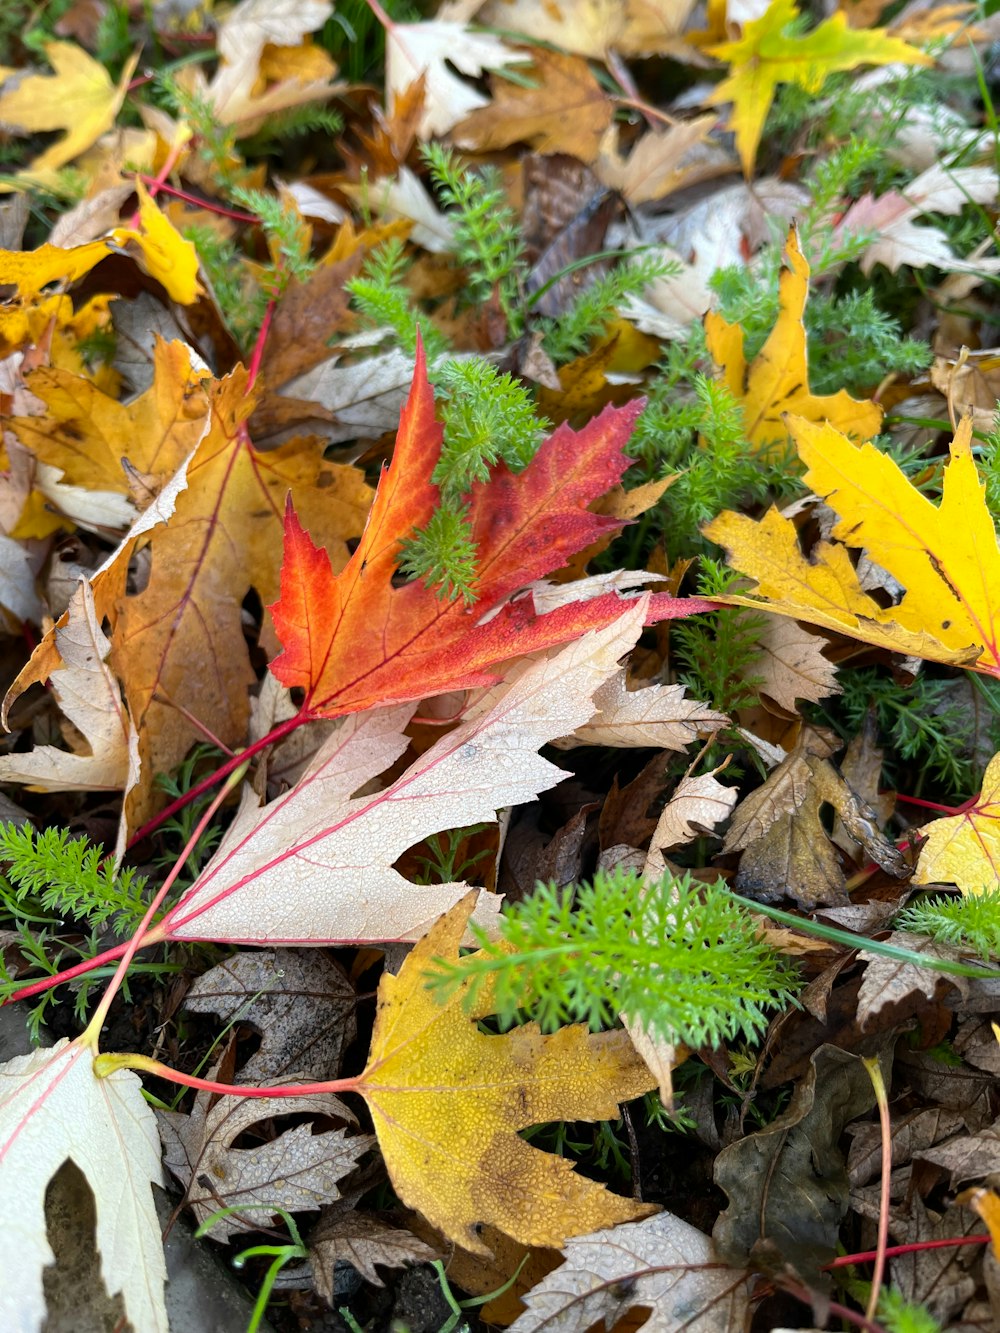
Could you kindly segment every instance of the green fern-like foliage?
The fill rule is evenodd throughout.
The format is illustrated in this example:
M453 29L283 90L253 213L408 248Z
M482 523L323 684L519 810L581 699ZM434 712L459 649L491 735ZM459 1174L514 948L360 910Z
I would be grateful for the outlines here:
M425 146L422 152L441 201L448 207L455 226L455 255L468 274L468 296L471 304L484 304L496 296L513 337L523 331L524 319L520 303L520 290L527 266L516 216L506 199L499 171L491 166L474 171L463 168L453 152L436 142Z
M435 589L441 600L452 600L460 596L469 605L476 599L477 552L467 514L467 506L459 502L443 503L435 510L427 524L401 545L399 569L407 578L423 580L427 587Z
M908 1302L900 1292L894 1289L886 1288L880 1294L876 1314L880 1323L888 1333L942 1333L942 1327L926 1308Z
M425 315L418 311L404 281L409 265L403 242L398 238L392 238L374 250L367 260L360 275L346 284L356 307L367 323L374 327L390 330L403 350L410 356L415 356L418 330L422 339L428 362L431 367L446 349L446 341Z
M900 929L929 936L938 941L974 952L985 962L1000 958L1000 889L993 888L980 894L961 896L943 896L925 899L908 905L896 918L895 925Z
M0 861L6 862L10 899L15 908L32 900L43 909L97 927L110 923L119 934L129 934L146 911L145 879L129 868L117 872L105 856L102 848L73 837L68 829L53 827L40 831L6 822L0 825Z
M479 933L480 951L455 963L436 960L427 982L447 995L462 987L469 1006L488 996L491 1010L507 1025L526 1009L548 1031L566 1022L583 1021L596 1029L612 1024L621 1011L637 1018L649 1032L667 1041L713 1046L741 1035L748 1040L765 1030L769 1012L791 1002L797 979L786 962L763 942L750 914L735 902L721 881L709 885L668 875L660 882L646 885L637 874L600 872L591 884L569 889L545 884L501 917L499 940L491 941Z
M760 678L752 674L752 667L759 654L759 636L767 616L740 608L723 608L718 611L678 623L671 638L678 660L680 679L695 697L709 701L717 710L730 714L757 703ZM698 591L700 596L711 598L732 590L738 578L722 563L703 558L699 572Z
M546 330L543 345L546 351L557 365L587 353L594 339L603 335L620 310L631 297L639 297L654 280L679 273L679 265L654 254L644 254L630 261L621 263L582 291L564 313L555 319L539 321Z

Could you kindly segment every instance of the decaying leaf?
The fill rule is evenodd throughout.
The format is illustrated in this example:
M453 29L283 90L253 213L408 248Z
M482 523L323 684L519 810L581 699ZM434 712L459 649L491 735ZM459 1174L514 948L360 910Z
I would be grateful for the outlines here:
M738 788L726 786L718 781L716 774L722 771L724 765L708 773L685 777L678 783L663 811L652 835L643 875L648 879L660 877L666 869L664 852L685 845L697 838L711 833L729 817L739 798Z
M792 82L812 93L818 93L831 73L865 64L887 64L930 65L932 58L881 28L864 31L849 28L845 14L838 11L805 35L794 28L800 12L794 0L774 0L760 17L744 23L741 37L706 48L708 54L731 65L731 72L706 100L711 105L733 104L730 122L735 131L738 151L746 174L751 174L765 120L778 84Z
M45 744L26 754L17 753L0 756L0 781L24 783L30 790L70 790L121 791L128 786L130 772L138 759L134 752L136 739L118 684L105 662L111 646L96 619L91 588L82 579L70 603L67 622L55 630L55 640L63 665L51 673L50 684L62 714L70 725L68 738L72 748L68 751Z
M327 954L286 949L243 951L199 976L183 1000L185 1010L215 1014L224 1023L234 1020L253 1026L260 1033L260 1045L238 1070L236 1082L252 1083L294 1078L307 1081L321 1081L340 1069L343 1052L356 1036L356 994L340 967Z
M525 802L559 781L563 772L536 753L541 746L591 717L593 693L616 671L618 659L635 643L646 610L639 600L615 622L542 659L521 664L505 683L487 691L458 727L442 738L389 787L351 798L400 757L409 743L403 729L413 709L407 706L349 716L327 740L296 787L260 810L257 796L249 791L212 861L163 921L163 929L174 937L292 944L416 939L465 893L465 884L415 885L391 867L404 851L436 831L495 819L498 808ZM499 906L494 895L484 894L479 908L484 925Z
M828 421L849 435L865 441L878 433L883 411L875 402L854 400L844 389L832 395L814 396L809 387L806 334L803 319L808 293L809 265L801 249L796 226L791 227L786 242L787 266L782 269L779 286L779 316L766 342L749 366L744 355L744 331L739 324L730 324L714 310L705 317L706 343L713 358L721 369L723 382L743 407L746 436L765 455L784 443L789 433L784 414L793 413L810 422Z
M857 1020L860 1028L864 1028L870 1020L888 1006L903 1007L896 1017L900 1021L911 1013L917 1014L950 988L963 986L964 978L947 976L940 971L921 967L917 963L889 958L883 955L861 951L859 958L867 963L857 1002ZM912 952L923 953L934 959L958 957L957 951L936 943L927 936L910 934L904 931L892 931L887 942Z
M721 1265L710 1238L674 1215L667 1213L567 1241L564 1262L523 1297L528 1309L511 1325L511 1333L571 1333L596 1326L611 1329L636 1307L647 1307L650 1312L641 1325L649 1333L672 1333L681 1328L694 1333L720 1333L742 1327L747 1316L750 1279L746 1272Z
M463 1006L463 991L455 991L444 1005L427 990L425 974L434 957L456 958L476 898L471 894L449 911L410 952L398 976L383 975L368 1065L357 1083L370 1108L384 1159L397 1194L451 1238L477 1254L486 1250L477 1230L485 1221L526 1244L558 1246L570 1235L648 1216L656 1207L622 1198L576 1173L570 1161L529 1146L516 1131L556 1118L593 1120L617 1117L618 1103L648 1092L654 1082L623 1031L590 1035L578 1024L544 1037L533 1023L496 1036L481 1032L476 1021L490 1012L488 997L470 1013Z
M990 761L984 774L981 792L974 803L961 813L929 822L919 830L927 839L921 849L914 877L916 884L940 883L955 884L965 893L973 894L997 890L1000 885L1000 753Z
M438 1255L431 1246L407 1230L389 1225L380 1218L358 1209L340 1213L331 1209L321 1218L309 1235L309 1254L313 1277L317 1291L330 1305L334 1304L333 1270L337 1262L349 1262L366 1281L376 1286L383 1285L376 1266L396 1268L433 1259Z
M475 5L478 22L496 26L504 30L528 34L534 41L549 42L562 49L600 61L612 50L624 56L680 55L686 51L680 36L693 6L693 0L671 0L671 4L649 4L644 0L487 0L486 5Z
M348 1108L334 1095L316 1093L284 1098L272 1105L263 1100L230 1096L217 1097L200 1091L190 1114L160 1110L157 1120L164 1145L164 1162L185 1188L185 1199L200 1224L222 1207L256 1206L216 1220L207 1234L220 1241L270 1223L276 1215L256 1204L296 1210L315 1210L340 1197L337 1182L353 1170L359 1158L374 1145L371 1135L349 1134L342 1128L315 1133L313 1122L301 1123L252 1148L234 1148L234 1141L263 1120L282 1115L328 1117L352 1125L357 1123Z
M836 679L837 667L824 655L823 650L828 641L822 636L808 630L793 620L769 617L756 636L756 654L748 664L744 675L759 682L757 688L781 707L794 714L799 700L814 702L842 691Z
M103 1283L110 1296L120 1292L134 1333L169 1333L164 1297L166 1269L151 1185L163 1183L155 1116L143 1098L139 1078L123 1069L103 1079L93 1073L94 1052L89 1046L64 1040L49 1049L40 1049L0 1065L0 1190L8 1203L0 1216L0 1325L20 1333L41 1333L46 1321L42 1270L55 1259L46 1236L45 1195L49 1180L68 1158L85 1174L96 1204L96 1241Z
M601 181L610 188L620 191L629 204L636 205L658 199L699 179L702 174L692 150L704 142L715 121L713 114L689 121L680 122L665 130L648 130L635 145L626 160L619 151L617 130L612 126L603 134L594 170ZM706 174L715 174L720 168L712 164Z
M878 646L946 663L970 665L990 675L1000 675L1000 601L993 591L1000 586L1000 548L971 449L971 423L966 419L957 431L944 474L940 506L918 492L892 459L869 443L859 449L835 428L792 418L791 429L800 454L808 469L805 480L840 516L832 535L851 546L861 547L906 590L898 604L885 607L863 590L846 547L820 540L807 558L802 554L795 525L772 508L759 523L728 510L705 527L706 534L725 547L731 564L757 581L753 596L727 596L719 599L764 609L826 627Z

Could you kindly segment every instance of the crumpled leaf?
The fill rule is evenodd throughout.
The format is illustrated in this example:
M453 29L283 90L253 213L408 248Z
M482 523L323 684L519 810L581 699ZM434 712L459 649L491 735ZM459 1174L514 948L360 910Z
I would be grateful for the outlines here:
M740 324L730 324L714 310L705 316L706 343L728 389L743 406L745 435L765 455L787 439L786 413L793 413L809 421L827 421L848 434L867 440L879 432L883 411L875 402L854 400L845 389L831 395L814 395L809 387L806 333L803 318L808 295L809 265L801 250L797 229L793 224L786 239L787 266L782 269L779 284L779 315L770 335L753 362L748 365L744 355L744 335Z
M945 994L951 988L965 989L965 978L947 975L937 970L921 967L917 963L895 959L862 950L858 958L867 963L857 1000L857 1024L862 1030L889 1005L897 1008L896 1019L899 1023L912 1016L917 1017L931 1005L937 995ZM960 952L934 941L926 935L917 935L902 931L892 931L886 942L907 950L927 954L931 959L949 958L960 959Z
M711 114L688 121L681 121L665 130L649 130L637 141L626 160L619 152L617 127L611 126L603 136L594 169L599 179L610 188L618 190L632 206L661 198L708 175L716 175L719 168L713 166L703 173L693 150L706 139L717 118Z
M184 1010L216 1014L223 1023L236 1019L257 1029L261 1044L241 1066L234 1080L241 1083L258 1083L293 1078L308 1081L321 1081L340 1069L345 1048L355 1039L357 995L338 964L325 953L279 949L242 951L197 978L184 998Z
M557 748L570 748L581 744L617 747L654 747L671 750L683 750L700 736L711 734L727 724L728 718L702 702L689 698L683 685L648 685L629 690L623 669L598 690L594 698L595 709L593 717L570 736L555 741Z
M678 1217L667 1213L568 1240L563 1264L522 1297L527 1309L511 1326L510 1333L571 1333L596 1326L612 1329L635 1307L648 1307L650 1313L641 1326L648 1333L726 1333L744 1326L748 1314L749 1274L721 1265L711 1239Z
M432 20L420 23L393 23L386 29L386 99L402 96L415 80L424 77L424 107L417 132L422 139L445 134L474 111L488 105L488 99L448 69L450 63L463 74L475 78L487 70L529 60L528 53L516 51L492 33L471 33L465 24L443 20Z
M739 797L738 789L721 784L716 776L726 765L721 765L707 773L684 777L677 785L662 812L652 835L644 869L645 879L657 879L667 870L664 852L687 844L697 838L714 832L715 828L729 817Z
M169 1333L163 1293L166 1269L151 1185L163 1182L154 1112L143 1099L140 1081L134 1073L122 1069L104 1079L93 1073L94 1051L87 1045L62 1041L0 1065L0 1192L7 1203L0 1214L0 1327L20 1333L41 1333L46 1319L42 1269L55 1259L46 1236L45 1195L48 1182L68 1157L86 1176L96 1203L96 1242L104 1285L110 1296L120 1292L134 1333Z
M359 545L341 574L335 575L326 552L315 545L292 509L287 512L280 599L270 608L283 651L271 664L271 671L285 686L305 690L305 706L313 716L336 716L388 702L418 699L453 689L493 684L498 663L561 642L618 617L623 605L615 592L567 605L549 614L537 614L532 594L513 595L561 565L576 551L622 526L621 521L591 513L586 507L618 481L629 463L622 449L641 404L607 409L579 432L561 425L544 441L526 469L514 475L502 462L492 469L488 481L474 483L469 496L468 522L477 552L476 605L444 600L420 579L394 587L400 542L428 522L440 499L431 477L438 460L441 434L422 350L418 353L410 396L401 416L392 463L383 474ZM711 607L707 601L655 595L649 604L652 618L679 616Z
M371 1135L348 1135L344 1128L314 1133L312 1122L299 1124L254 1148L233 1148L235 1140L263 1120L282 1115L313 1115L357 1123L348 1108L333 1094L313 1093L284 1098L272 1105L266 1100L214 1094L200 1091L190 1114L160 1110L157 1119L164 1146L164 1163L185 1187L185 1199L200 1224L223 1206L271 1205L292 1211L317 1209L339 1198L337 1182L353 1170L359 1158L374 1145ZM277 1215L257 1206L218 1219L206 1233L218 1241L268 1225Z
M731 72L705 100L710 105L734 104L729 121L735 131L738 152L746 175L751 175L764 124L778 84L792 82L812 93L819 93L829 74L864 64L884 64L931 65L933 60L915 47L877 28L861 31L851 29L843 12L836 13L805 35L791 27L800 16L795 0L774 0L762 17L745 22L741 38L706 47L708 54L731 65Z
M44 45L45 56L54 70L54 74L34 74L20 79L16 86L0 95L0 122L29 133L62 130L67 132L42 152L22 174L36 179L51 173L75 159L113 126L138 60L137 54L127 58L117 87L112 83L106 68L74 42L50 41ZM0 191L9 190L11 186L0 186Z
M488 996L470 1012L463 1007L464 986L443 1003L426 988L426 971L436 956L455 961L476 897L471 893L444 916L408 955L398 975L383 974L368 1064L356 1088L366 1099L393 1187L407 1205L419 1209L433 1225L474 1253L489 1253L478 1234L481 1223L493 1225L525 1244L560 1246L569 1235L647 1216L656 1208L618 1196L576 1173L570 1160L540 1151L518 1137L518 1130L554 1119L595 1120L618 1117L618 1103L648 1092L654 1082L623 1031L591 1034L578 1024L544 1037L533 1023L496 1036L480 1032L476 1020L490 1013Z
M690 53L681 37L694 0L673 0L668 4L651 4L645 0L489 0L485 5L476 5L477 22L497 27L508 32L524 33L535 42L545 42L590 59L603 60L611 49L622 57L661 55L673 55L682 59Z
M309 1236L309 1255L313 1278L317 1292L330 1305L334 1304L333 1268L337 1262L349 1262L366 1281L377 1287L384 1286L375 1266L399 1268L411 1263L425 1262L437 1258L437 1252L427 1243L403 1228L390 1226L379 1217L356 1209L344 1213L331 1210L319 1219Z
M1000 753L990 761L984 774L981 792L974 803L962 813L928 822L919 831L927 840L921 848L914 879L918 884L939 883L956 884L966 895L997 890L1000 885Z
M30 752L0 755L0 781L20 783L35 791L117 791L126 788L135 761L136 739L116 680L105 662L111 646L95 617L92 590L82 579L70 603L67 622L55 630L55 640L63 665L50 675L50 686L62 713L72 728L67 737L72 748L67 751L51 745L38 746Z
M624 611L613 625L590 633L551 656L521 664L505 683L487 692L459 723L386 789L350 798L403 754L409 739L402 733L413 707L382 709L348 717L323 746L296 788L259 810L254 794L248 793L214 857L162 923L170 937L293 943L417 939L434 919L463 896L465 884L416 886L391 867L404 851L436 831L495 819L498 808L524 803L562 779L562 771L536 753L541 746L591 716L593 695L637 638L645 612L642 599ZM498 899L484 893L480 909L483 925L496 910Z
M473 112L456 126L451 136L458 146L488 152L522 141L543 154L568 153L587 163L595 158L601 138L610 123L614 109L612 101L598 83L584 59L558 51L539 49L532 54L532 67L519 71L528 82L522 85L495 75L491 81L493 101Z
M706 535L726 548L729 563L757 581L753 596L727 595L717 600L756 607L825 627L878 646L951 664L963 664L1000 677L1000 601L994 593L1000 585L1000 548L971 449L971 424L967 419L959 425L944 472L941 503L936 505L913 486L894 461L870 443L857 448L836 429L793 418L790 427L801 457L808 467L805 481L841 516L831 535L863 550L906 589L898 604L885 608L864 591L846 548L824 540L816 544L808 558L802 554L795 525L772 508L759 523L727 510L704 528Z

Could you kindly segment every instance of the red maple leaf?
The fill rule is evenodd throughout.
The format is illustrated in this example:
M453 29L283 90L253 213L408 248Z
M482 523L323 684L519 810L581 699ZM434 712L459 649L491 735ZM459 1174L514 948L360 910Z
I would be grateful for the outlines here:
M280 597L270 608L283 650L270 666L279 682L305 691L305 712L313 716L334 716L496 682L499 665L523 654L561 644L614 620L623 611L623 599L613 591L538 615L530 592L515 596L526 585L563 566L571 556L623 522L589 512L587 506L617 483L630 463L623 450L643 403L607 408L579 432L562 424L544 441L531 463L519 474L497 464L486 482L474 484L469 497L469 518L478 554L477 602L445 601L419 581L393 586L402 541L427 522L440 500L431 476L440 455L442 428L437 421L422 348L418 348L411 393L401 415L392 462L382 475L362 539L347 566L335 576L325 549L316 547L289 504L286 514ZM651 622L713 609L704 599L653 597Z

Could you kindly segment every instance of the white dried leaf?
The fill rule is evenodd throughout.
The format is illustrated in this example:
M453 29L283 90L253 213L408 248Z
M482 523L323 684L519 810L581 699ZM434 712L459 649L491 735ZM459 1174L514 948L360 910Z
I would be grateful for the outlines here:
M93 1051L87 1046L63 1040L52 1047L13 1059L0 1068L0 1195L6 1203L0 1213L0 1327L7 1333L40 1333L46 1322L42 1269L55 1260L46 1234L45 1193L49 1181L68 1158L74 1162L88 1180L96 1205L96 1242L103 1284L111 1297L120 1292L133 1333L169 1333L164 1298L166 1269L151 1185L163 1183L155 1116L142 1097L140 1079L124 1069L102 1079L93 1073Z

